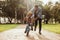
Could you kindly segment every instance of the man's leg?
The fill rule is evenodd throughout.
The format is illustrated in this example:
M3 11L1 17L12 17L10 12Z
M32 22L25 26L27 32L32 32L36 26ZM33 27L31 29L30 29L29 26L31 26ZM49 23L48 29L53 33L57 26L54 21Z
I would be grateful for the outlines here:
M39 19L39 34L41 34L42 23L42 19Z
M35 22L35 27L34 31L36 31L37 23L37 19Z
M33 31L33 23L31 26L31 30Z

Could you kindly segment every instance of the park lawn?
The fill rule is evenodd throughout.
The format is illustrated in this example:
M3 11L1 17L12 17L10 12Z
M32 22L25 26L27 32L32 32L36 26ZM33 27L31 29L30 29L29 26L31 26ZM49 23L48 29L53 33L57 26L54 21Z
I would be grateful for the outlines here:
M0 24L0 32L4 32L3 31L11 29L16 27L18 24Z
M55 33L60 34L60 24L43 24L42 27L43 25L43 29L50 31Z

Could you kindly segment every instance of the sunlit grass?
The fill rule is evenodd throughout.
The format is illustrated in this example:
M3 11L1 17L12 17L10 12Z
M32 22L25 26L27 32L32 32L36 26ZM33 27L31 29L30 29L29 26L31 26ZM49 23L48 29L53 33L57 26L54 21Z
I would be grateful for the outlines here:
M49 31L54 32L60 34L60 24L43 24L43 29L45 29Z
M43 24L42 27L43 29L56 33L60 34L60 24ZM18 26L18 24L0 24L0 32L1 32L12 29Z
M0 24L0 32L1 32L14 28L19 24Z

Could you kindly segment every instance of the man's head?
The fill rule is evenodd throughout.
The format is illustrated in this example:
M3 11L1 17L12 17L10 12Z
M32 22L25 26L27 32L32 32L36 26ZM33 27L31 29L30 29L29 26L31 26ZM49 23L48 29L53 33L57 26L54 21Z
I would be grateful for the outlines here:
M38 10L38 5L35 5L35 10Z

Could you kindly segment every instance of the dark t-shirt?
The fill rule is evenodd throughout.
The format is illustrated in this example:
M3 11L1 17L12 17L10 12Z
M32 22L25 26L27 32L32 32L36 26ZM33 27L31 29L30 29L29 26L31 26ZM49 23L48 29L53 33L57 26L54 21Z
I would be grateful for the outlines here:
M38 17L38 15L37 11L34 11L34 18Z

